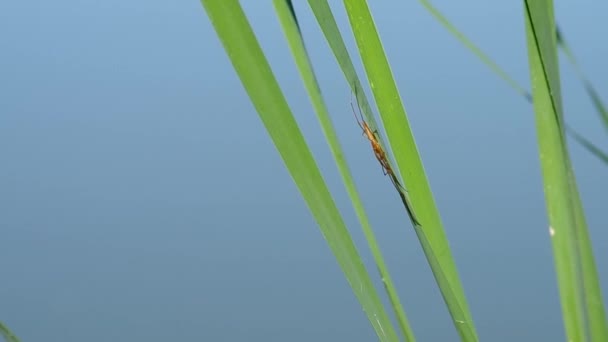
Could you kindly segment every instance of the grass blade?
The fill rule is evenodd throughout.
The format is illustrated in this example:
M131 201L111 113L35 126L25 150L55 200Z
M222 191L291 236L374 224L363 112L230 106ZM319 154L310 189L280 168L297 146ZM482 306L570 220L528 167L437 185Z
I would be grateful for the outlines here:
M20 341L15 334L12 333L8 328L8 327L1 322L0 323L0 333L3 337L6 342L18 342Z
M604 125L605 129L608 129L608 111L602 101L599 95L576 61L573 53L558 26L556 29L557 40L557 44L559 48L560 47L575 70L594 106Z
M307 146L289 107L238 1L234 0L201 0L209 18L217 33L241 81L288 170L335 256L357 298L360 302L380 341L398 341L398 337L384 308L349 234L310 151Z
M327 142L333 155L347 191L360 223L384 285L390 302L395 313L402 334L406 341L415 341L414 335L389 272L370 224L346 161L321 93L318 83L308 56L291 1L275 0L273 2L282 27L299 71L322 128Z
M572 128L566 124L566 133L568 134L585 149L601 161L608 165L608 158L607 160L608 155L600 148L589 140L585 138L579 133L578 133Z
M532 99L531 94L520 85L512 78L486 54L461 32L452 24L448 21L446 17L427 0L420 0L420 2L427 11L432 15L453 35L466 47L497 75L502 79L529 102L532 103ZM565 41L558 30L558 44L564 51L571 62L575 67L579 76L584 85L598 112L608 127L608 114L605 107L596 91L583 75L575 61L572 53ZM608 164L603 156L608 155L596 145L587 139L584 139L572 129L567 126L566 133L572 134L575 141L579 143L592 154L602 161Z
M446 17L427 0L420 0L420 2L426 10L446 28L453 35L495 73L521 95L531 102L531 94L521 86L513 79L488 56L452 24L448 21Z
M364 91L360 81L355 71L354 67L339 31L331 10L327 2L323 0L309 0L309 4L341 68L352 90L356 95L357 102L363 113L365 120L371 129L378 132L376 137L383 150L389 152L385 155L392 170L394 168L394 163L390 151L381 134ZM419 224L414 212L408 195L395 175L390 175L391 180L396 189L413 224Z
M416 225L415 230L458 332L463 341L477 341L477 337L462 285L461 285L455 263L451 255L448 241L442 226L441 220L419 155L415 143L400 96L371 15L365 1L359 0L345 0L344 2L352 30L356 40L366 73L384 125L390 145L394 154L400 173L412 200L412 204L422 225Z
M599 159L608 165L608 155L591 142L575 131L567 126L566 128L571 137L577 141L581 145L591 153Z
M525 0L525 11L526 33L539 148L543 178L545 197L550 225L550 231L566 333L569 341L607 341L608 337L602 298L590 241L573 171L564 137L563 110L562 108L553 7L552 0Z
M352 92L357 94L357 102L362 111L366 121L372 129L377 129L378 126L369 103L365 94L362 90L363 86L357 75L353 64L343 39L340 33L334 17L327 1L323 0L309 0L308 3L321 29L350 87ZM386 144L383 139L382 135L379 136L381 145L386 148Z

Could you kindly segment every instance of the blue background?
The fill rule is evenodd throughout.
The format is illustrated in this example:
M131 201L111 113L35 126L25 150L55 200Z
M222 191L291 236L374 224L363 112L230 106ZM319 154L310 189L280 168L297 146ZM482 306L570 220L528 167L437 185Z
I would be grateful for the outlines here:
M243 89L199 2L89 0L52 2L36 0L0 2L0 271L0 318L25 341L374 341L374 334ZM414 0L387 3L373 2L371 7L405 105L466 292L480 338L491 341L564 341L539 165L532 108L456 40ZM360 193L419 341L455 341L457 337L418 242L393 189L382 173L350 112L348 87L305 1L295 5L317 75ZM284 39L270 1L246 1L243 6L372 276L377 277L366 244ZM522 3L478 1L462 2L434 1L450 20L527 89L529 81ZM607 45L599 43L605 35L606 2L556 3L557 18L579 61L602 96L608 102ZM575 143L570 146L604 288L608 296L608 253L605 211L606 166ZM606 149L606 133L574 72L562 56L562 87L567 122ZM353 56L356 50L342 4L332 1L334 13Z

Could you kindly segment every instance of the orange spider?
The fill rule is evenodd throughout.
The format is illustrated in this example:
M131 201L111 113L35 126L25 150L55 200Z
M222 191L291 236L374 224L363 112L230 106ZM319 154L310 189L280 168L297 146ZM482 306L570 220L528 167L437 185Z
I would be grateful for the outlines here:
M370 142L373 151L382 168L383 174L389 176L393 184L398 190L407 211L415 225L420 225L413 212L406 194L407 190L400 184L389 163L385 152L378 140L377 131L373 131L366 122L362 115L360 107L358 105L361 121L357 115L351 99L351 107L356 121L363 131L363 133Z

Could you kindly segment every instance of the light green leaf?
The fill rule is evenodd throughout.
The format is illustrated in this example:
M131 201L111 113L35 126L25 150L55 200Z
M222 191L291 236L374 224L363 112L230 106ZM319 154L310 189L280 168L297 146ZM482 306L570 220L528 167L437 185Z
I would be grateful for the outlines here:
M426 0L421 0L419 1L428 12L466 47L474 54L496 74L521 95L531 101L531 94L521 86L513 79L488 56L452 24L447 19L438 9L434 7L430 1Z
M300 131L289 107L238 1L234 0L201 0L203 5L241 81L288 170L328 243L356 296L360 302L380 341L398 341L398 337L394 329L350 236L309 149Z
M608 341L608 335L602 298L590 241L582 207L564 136L563 114L557 54L553 4L551 0L525 1L525 16L528 51L539 149L543 178L545 197L550 224L549 231L552 243L566 333L569 341Z
M466 299L440 218L407 118L399 93L370 12L365 1L359 0L344 1L350 23L382 121L402 179L409 193L412 206L421 225L415 225L415 230L458 332L463 341L477 341L477 337Z
M0 333L3 337L6 342L18 342L20 341L15 334L12 333L8 328L8 327L1 322L0 323Z
M334 128L328 113L315 75L304 44L291 1L275 0L273 2L301 76L320 123L326 139L336 162L341 176L354 208L375 261L389 299L395 313L402 334L407 341L415 341L415 338L393 282L366 214L361 200L356 188Z

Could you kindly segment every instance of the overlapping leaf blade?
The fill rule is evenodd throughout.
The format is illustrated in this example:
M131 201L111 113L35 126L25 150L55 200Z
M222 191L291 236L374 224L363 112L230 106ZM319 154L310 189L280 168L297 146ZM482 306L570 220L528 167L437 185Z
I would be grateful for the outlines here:
M525 1L525 10L526 32L538 141L547 211L550 224L549 231L553 245L554 257L566 334L569 341L608 341L608 332L600 287L582 206L564 137L565 133L559 75L553 6L552 0Z
M402 334L406 341L415 341L414 335L385 262L363 206L361 199L357 191L351 174L347 164L320 90L317 80L308 56L291 1L275 0L273 2L301 76L314 108L331 151L333 155L346 188L362 228L382 280L390 302L395 314Z
M320 228L356 296L360 302L380 341L399 341L395 331L349 234L310 151L307 146L288 105L238 1L234 0L201 0L204 7L241 81L288 170Z
M398 91L368 8L365 1L344 1L353 33L384 125L400 174L409 192L416 215L421 222L421 226L415 226L416 232L451 315L455 326L463 341L477 341L476 333L457 271L433 196L416 147ZM345 55L338 49L335 53L342 67L343 63L340 59ZM327 20L317 19L322 26L327 24ZM325 33L327 40L336 36ZM332 47L341 45L330 42Z

